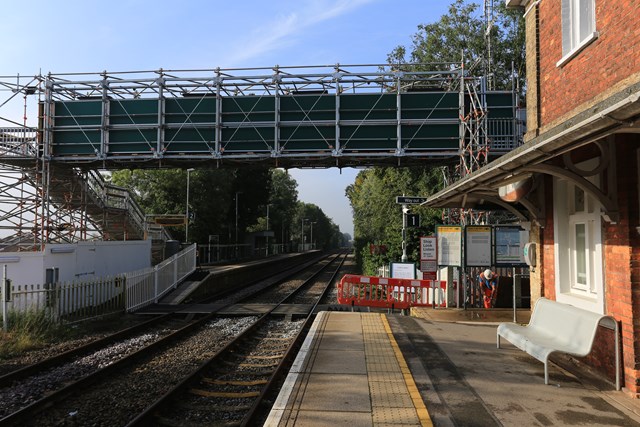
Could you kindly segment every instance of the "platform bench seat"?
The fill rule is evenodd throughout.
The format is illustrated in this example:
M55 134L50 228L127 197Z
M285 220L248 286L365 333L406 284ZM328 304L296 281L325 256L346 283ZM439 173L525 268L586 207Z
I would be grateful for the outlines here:
M525 326L512 323L501 323L497 329L497 348L500 348L500 340L502 336L518 348L544 363L544 382L548 385L548 360L550 355L555 352L560 352L579 357L587 356L591 351L598 325L613 329L615 333L616 389L620 390L619 366L620 360L618 324L613 317L592 312L569 305L544 298L540 298L535 305L529 324Z

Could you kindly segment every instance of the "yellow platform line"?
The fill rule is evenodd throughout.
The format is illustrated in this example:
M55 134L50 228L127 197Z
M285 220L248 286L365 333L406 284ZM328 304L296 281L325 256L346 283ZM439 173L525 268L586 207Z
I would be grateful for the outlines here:
M419 419L422 426L433 426L433 424L426 407L423 401L416 384L405 360L392 332L389 324L384 314L380 314L386 332L402 372L404 380L417 413Z

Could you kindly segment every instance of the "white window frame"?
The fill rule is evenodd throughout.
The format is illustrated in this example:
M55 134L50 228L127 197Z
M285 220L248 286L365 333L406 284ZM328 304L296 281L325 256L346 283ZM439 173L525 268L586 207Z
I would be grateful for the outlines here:
M599 34L596 30L595 5L595 0L562 0L561 10L562 32L562 41L563 55L561 59L557 62L556 66L560 67L566 63L592 42L598 38ZM587 33L580 37L585 23L581 22L581 3L589 9L591 17L587 25Z
M603 271L603 239L601 209L598 202L586 193L584 195L584 210L575 212L575 184L558 178L554 178L554 258L556 301L567 303L591 311L604 314L605 306L604 301L605 287ZM575 224L585 224L585 238L586 284L578 283L577 276L576 241ZM590 165L599 160L594 159L580 164L582 170L591 170ZM588 178L594 185L599 186L599 181L596 176Z

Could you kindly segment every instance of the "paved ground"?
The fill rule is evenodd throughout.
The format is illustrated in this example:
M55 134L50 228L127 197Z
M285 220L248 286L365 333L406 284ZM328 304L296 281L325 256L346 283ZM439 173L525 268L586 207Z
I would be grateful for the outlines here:
M614 389L613 385L600 381L583 371L576 376L554 364L550 364L550 385L544 385L543 364L503 340L502 350L496 348L496 320L512 321L513 311L490 314L486 312L468 313L458 310L435 312L419 314L423 317L391 316L389 322L413 374L435 426L491 426L495 425L518 426L640 426L640 402ZM518 322L528 323L528 312L518 313Z

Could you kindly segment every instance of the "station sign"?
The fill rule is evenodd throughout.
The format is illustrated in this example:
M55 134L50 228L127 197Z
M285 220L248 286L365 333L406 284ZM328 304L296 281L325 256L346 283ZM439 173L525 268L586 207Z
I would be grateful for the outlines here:
M428 279L435 280L437 276L437 240L435 236L420 237L420 269L423 273L423 279Z
M428 198L424 197L420 197L402 196L397 196L396 199L396 203L401 204L421 204L426 202Z

